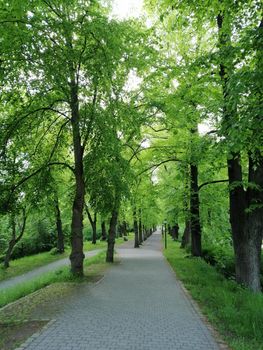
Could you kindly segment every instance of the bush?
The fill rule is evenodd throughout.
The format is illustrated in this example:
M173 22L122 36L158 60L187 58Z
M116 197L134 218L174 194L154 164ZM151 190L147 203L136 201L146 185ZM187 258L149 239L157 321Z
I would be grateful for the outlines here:
M49 253L52 255L55 255L60 254L59 249L58 251L57 247L55 247L51 249Z
M206 262L213 266L215 266L218 271L228 278L233 278L235 275L235 269L234 254L231 247L225 246L214 245L214 246L210 245L209 246L205 246L203 250L203 257Z
M22 239L15 247L12 256L13 259L16 259L25 256L36 254L40 252L48 251L53 248L56 244L56 235L52 229L52 228L47 220L42 220L33 225L34 232L28 232Z

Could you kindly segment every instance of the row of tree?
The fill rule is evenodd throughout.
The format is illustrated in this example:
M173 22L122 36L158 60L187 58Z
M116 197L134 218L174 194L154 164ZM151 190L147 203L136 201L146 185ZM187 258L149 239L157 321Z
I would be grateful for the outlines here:
M214 211L220 214L217 205L224 205L225 217L230 219L231 242L234 248L236 277L237 282L257 291L261 290L260 279L260 265L263 230L263 164L262 141L263 131L262 106L263 58L262 54L263 34L262 3L258 1L226 1L222 0L206 1L174 1L148 0L147 5L157 18L156 30L162 39L165 56L162 69L152 74L152 80L158 82L158 89L154 89L149 93L159 113L158 123L161 136L157 144L159 160L152 164L153 169L161 164L172 163L177 175L169 168L162 176L165 180L174 175L181 180L179 188L175 188L178 181L173 183L175 198L180 198L183 208L186 229L183 239L183 245L189 243L191 231L191 248L193 256L202 256L202 228L204 221L211 222L211 216ZM167 195L168 201L166 209L171 212L179 206L172 206L168 197L174 193L169 190ZM200 195L202 211L207 210L206 218L200 217ZM225 182L229 184L228 188L229 205L225 200L226 187ZM205 131L205 122L209 127ZM216 227L209 228L216 231Z
M185 227L182 239L182 246L190 245L193 256L203 256L202 241L233 246L237 281L256 291L260 290L260 263L263 226L262 89L262 5L260 1L186 1L148 0L144 2L152 18L152 28L146 28L141 21L118 21L111 18L108 6L99 1L34 0L28 1L10 0L0 6L1 38L1 151L0 160L1 212L4 217L9 216L13 242L20 236L27 213L49 201L56 214L57 232L61 231L61 214L70 219L71 267L73 274L83 274L83 221L85 212L93 229L95 243L97 217L109 225L107 261L113 261L115 238L117 223L134 225L136 248L143 242L143 234L165 218L169 220L176 239L179 225ZM19 217L22 224L19 233L13 228Z
M133 220L137 220L136 209L139 216L139 243L141 243L143 231L147 235L152 224L149 213L150 209L143 210L140 197L138 179L132 167L141 145L141 129L147 119L139 105L140 99L129 85L129 81L138 75L146 75L155 50L146 30L138 21L120 22L109 18L110 8L97 1L36 0L30 1L10 0L0 5L1 38L1 59L0 63L1 85L1 160L0 176L2 221L10 217L9 229L11 237L6 253L4 265L8 266L12 251L25 232L27 217L39 218L45 215L53 215L43 208L53 209L57 233L58 251L64 252L63 222L70 219L71 269L74 275L83 275L83 221L85 212L93 229L93 243L96 243L97 216L101 216L102 234L105 239L106 225L110 224L107 235L108 242L107 261L113 262L115 237L118 220L125 226L125 206L132 206Z

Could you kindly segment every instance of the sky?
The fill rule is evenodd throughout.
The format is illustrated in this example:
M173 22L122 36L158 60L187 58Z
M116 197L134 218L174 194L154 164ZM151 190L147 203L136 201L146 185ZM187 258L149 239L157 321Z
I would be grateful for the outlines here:
M139 17L141 13L142 15L143 9L143 0L113 0L113 9L112 14L120 19L126 19L130 17Z

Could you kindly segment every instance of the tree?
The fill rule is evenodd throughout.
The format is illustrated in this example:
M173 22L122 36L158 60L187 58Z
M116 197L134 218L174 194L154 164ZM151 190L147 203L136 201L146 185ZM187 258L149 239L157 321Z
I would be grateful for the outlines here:
M85 191L84 159L89 150L89 143L94 131L95 126L103 127L96 120L105 103L112 95L111 83L118 82L121 87L126 83L127 74L136 61L135 52L141 52L142 41L138 34L140 26L129 23L119 23L113 20L109 20L106 15L107 9L100 6L98 0L88 3L78 0L71 2L62 0L58 3L51 0L41 2L25 3L21 10L13 12L18 2L13 0L12 5L3 12L1 18L8 32L7 40L18 23L23 27L18 39L23 39L23 50L17 54L14 49L12 53L17 61L22 60L5 87L6 91L11 88L12 94L22 95L22 102L19 107L9 113L6 123L6 132L3 142L5 146L20 134L30 135L29 130L35 135L41 132L38 148L50 139L50 129L55 130L53 141L45 158L37 164L31 160L28 171L30 178L48 166L58 166L69 169L73 172L75 191L72 208L71 235L71 243L72 251L70 256L72 273L76 275L83 275L83 215ZM63 159L55 159L59 148L67 145L67 151ZM118 67L126 67L124 74L115 75ZM7 58L6 67L11 70L12 60ZM128 65L122 64L132 57ZM23 179L18 182L17 187L22 182L27 180ZM25 152L31 153L26 145ZM4 53L8 57L8 50ZM15 84L19 80L19 87Z
M200 110L209 107L210 111L207 115L217 123L215 134L222 139L217 143L217 147L226 155L229 180L230 218L236 265L236 275L237 281L255 291L260 290L260 281L259 277L262 233L262 202L261 193L262 184L260 180L262 171L261 166L262 151L259 139L258 124L261 86L255 76L260 73L262 66L262 55L258 49L262 39L262 7L258 1L251 1L250 3L229 1L213 1L208 6L203 2L166 2L161 1L148 1L149 6L157 5L157 9L162 13L161 19L169 34L174 40L173 45L182 54L176 59L184 63L184 70L195 69L191 72L199 86L203 86L202 93L194 93L194 100ZM185 53L189 46L183 43L181 36L194 29L195 33L192 47L197 48L198 55L193 62ZM249 170L249 177L245 180L245 172L242 165L245 161ZM206 101L202 98L202 94L208 97ZM216 29L219 34L215 37Z

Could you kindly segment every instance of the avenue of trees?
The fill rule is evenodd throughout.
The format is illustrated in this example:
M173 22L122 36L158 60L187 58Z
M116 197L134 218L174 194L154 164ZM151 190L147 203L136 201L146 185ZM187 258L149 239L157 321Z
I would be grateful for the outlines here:
M258 293L261 289L262 266L261 261L263 230L263 52L263 29L262 6L260 1L236 1L232 0L192 1L146 0L145 7L152 22L150 27L144 26L144 19L121 21L111 18L110 6L103 1L67 0L10 0L0 4L0 21L1 25L0 58L0 255L6 268L12 256L30 254L55 247L58 252L63 252L65 244L71 244L71 272L76 275L83 275L83 243L89 227L89 237L95 245L97 238L108 241L106 261L113 262L115 234L126 235L128 230L134 229L136 249L152 231L166 219L172 237L196 257L203 257L211 263L227 264L227 257L233 256L233 272L237 282Z

